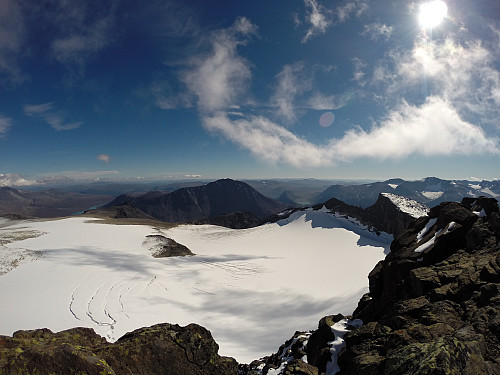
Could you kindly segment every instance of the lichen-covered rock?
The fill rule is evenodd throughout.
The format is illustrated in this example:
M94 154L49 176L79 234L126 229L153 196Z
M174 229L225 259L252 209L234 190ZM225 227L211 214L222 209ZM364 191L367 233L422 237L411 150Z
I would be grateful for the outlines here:
M218 348L209 331L200 326L193 324L184 327L168 324L160 324L147 328L143 328L127 334L113 344L109 343L90 328L76 328L54 334L48 329L16 332L12 337L0 336L0 374L119 374L150 375L154 374L173 375L191 374L196 375L237 375L237 362L231 358L222 357L217 354Z
M108 345L105 339L97 335L92 329L84 328L75 328L65 331L54 333L47 329L41 329L30 331L17 331L12 337L0 336L0 374L78 374L115 374L112 368L107 364L105 360L94 353L95 349Z

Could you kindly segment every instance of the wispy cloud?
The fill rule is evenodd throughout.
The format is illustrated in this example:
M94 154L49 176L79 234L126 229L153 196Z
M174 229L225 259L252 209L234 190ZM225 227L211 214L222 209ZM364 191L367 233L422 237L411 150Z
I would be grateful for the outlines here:
M352 60L354 68L353 75L353 80L359 84L360 86L364 86L367 84L367 80L365 70L367 66L367 64L362 60L358 58L353 58Z
M246 44L247 38L256 33L257 29L247 18L238 18L230 28L212 33L208 41L210 48L207 53L192 59L190 63L192 69L186 72L182 78L191 93L195 95L199 108L204 112L210 112L225 108L237 103L237 99L241 98L241 94L246 92L251 76L250 63L238 54L237 47Z
M296 167L316 167L328 164L332 162L332 151L327 147L315 145L300 137L284 127L272 121L265 117L255 117L249 116L243 119L234 120L230 120L224 112L219 112L212 115L204 117L204 124L207 129L211 131L222 135L226 138L239 145L250 152L253 156L261 160L274 163L286 163Z
M289 123L296 121L296 108L294 102L296 97L306 91L311 89L311 79L306 74L304 70L304 64L300 62L293 64L284 66L281 71L276 77L277 82L275 91L271 98L271 104L278 109L277 114L284 120Z
M320 4L319 4L317 0L304 0L306 8L306 22L308 23L309 27L306 34L302 40L302 43L306 43L309 39L316 35L325 33L327 29L328 29L332 22L331 16L331 12Z
M495 119L500 116L500 72L495 68L493 54L480 41L471 39L461 42L451 37L443 41L436 41L423 37L416 41L413 49L404 53L392 53L390 65L394 68L379 68L373 81L385 90L387 99L397 96L410 96L416 94L428 96L434 95L445 98L465 118L482 123L496 123Z
M51 126L54 130L58 131L71 130L79 128L84 122L80 121L74 122L68 122L65 120L66 116L63 112L55 110L54 107L54 103L49 102L47 103L32 105L24 105L24 113L29 116L33 116L41 119Z
M107 154L100 154L96 156L97 160L104 161L102 162L109 163L111 161L111 157Z
M377 41L381 39L388 41L391 37L394 32L394 26L389 26L385 24L380 23L376 22L378 23L373 23L365 25L361 35L369 37L372 41Z
M4 116L0 114L0 138L6 137L5 136L12 125L12 119Z
M2 74L10 81L21 81L23 78L19 65L19 59L23 51L23 44L25 36L25 19L20 2L16 0L2 0L0 3L0 79Z
M363 0L352 0L354 1L349 1L342 5L336 8L335 13L339 22L341 23L347 21L350 17L354 16L359 17L368 10L369 6L367 1Z
M99 5L98 11L88 3L84 2L75 2L60 0L54 1L50 12L40 10L45 18L45 21L53 27L54 36L51 41L50 48L51 53L54 59L73 70L82 75L86 62L94 55L112 42L113 28L115 24L116 13L118 2L114 0Z
M351 100L354 95L353 93L347 92L340 95L324 95L316 91L307 101L309 108L317 110L334 110L342 108L346 106Z
M378 81L370 80L367 73L368 67L364 61L354 60L354 78L362 85L378 85L386 94L386 116L374 121L371 129L353 128L340 137L327 139L323 143L312 142L288 129L283 123L294 121L298 115L296 101L301 99L303 107L325 110L332 110L346 105L354 94L349 92L339 96L325 95L315 91L308 99L312 85L308 84L313 73L305 73L303 63L285 65L276 78L275 90L268 103L277 109L281 123L262 115L251 115L241 107L236 117L229 115L240 98L248 98L251 78L250 63L239 55L237 47L244 45L256 28L245 19L240 19L232 27L214 32L209 39L210 51L190 60L191 64L183 77L190 94L196 97L202 123L207 130L236 144L258 159L273 163L282 163L301 168L328 166L361 158L400 159L413 155L434 156L453 155L500 154L499 139L488 136L480 125L468 118L464 110L484 114L484 105L497 103L500 79L497 72L492 66L487 51L479 44L470 42L461 48L450 40L441 43L429 41L423 52L419 52L423 43L417 42L411 53L392 54L392 62L378 71ZM422 77L428 77L429 82L433 81L431 90L418 102L404 101L405 96L412 98L414 88L421 88ZM349 14L363 11L362 2L355 2ZM466 89L455 86L465 83Z

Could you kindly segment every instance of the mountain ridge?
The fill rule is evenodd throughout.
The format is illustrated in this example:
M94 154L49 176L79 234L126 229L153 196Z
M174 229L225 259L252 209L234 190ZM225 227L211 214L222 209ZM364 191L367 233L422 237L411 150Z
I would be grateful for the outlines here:
M169 222L186 222L211 219L235 212L249 212L261 220L287 207L286 205L264 196L247 184L243 182L230 179L223 179L199 186L182 188L171 192L152 191L141 195L135 195L123 194L108 203L104 207L118 206L128 204L159 220Z
M391 193L409 198L421 203L431 206L436 205L445 201L455 201L460 202L463 198L483 195L492 198L500 197L500 180L488 181L446 180L435 177L427 177L420 180L407 180L396 178L364 184L353 184L349 185L341 184L336 184L332 185L319 194L313 199L314 203L319 203L324 202L333 197L352 205L356 205L365 208L375 203L377 198L380 193Z

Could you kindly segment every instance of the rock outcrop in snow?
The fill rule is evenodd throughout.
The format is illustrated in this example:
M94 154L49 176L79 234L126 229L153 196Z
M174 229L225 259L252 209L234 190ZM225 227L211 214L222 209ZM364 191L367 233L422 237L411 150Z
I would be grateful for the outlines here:
M194 255L189 248L181 244L170 238L158 234L156 235L147 235L143 242L143 246L145 246L150 252L153 257L157 258L170 257L181 256Z
M407 198L393 194L381 193L378 197L377 202L368 208L364 208L347 204L335 198L332 198L324 203L313 206L312 210L327 210L333 214L342 216L353 219L361 225L368 227L377 232L385 232L393 235L397 235L401 232L416 218L426 215L429 210L427 206ZM303 208L298 208L285 211L286 212L274 216L269 220L274 221L282 220L296 212L307 210Z

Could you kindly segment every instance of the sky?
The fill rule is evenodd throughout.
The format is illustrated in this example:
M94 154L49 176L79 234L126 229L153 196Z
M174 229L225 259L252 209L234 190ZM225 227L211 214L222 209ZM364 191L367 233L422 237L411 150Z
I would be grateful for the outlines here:
M383 179L396 177L415 179L432 176L450 179L500 179L500 3L496 0L407 1L403 0L264 0L243 1L93 0L0 0L0 184L20 186L55 180L221 178L260 178Z

